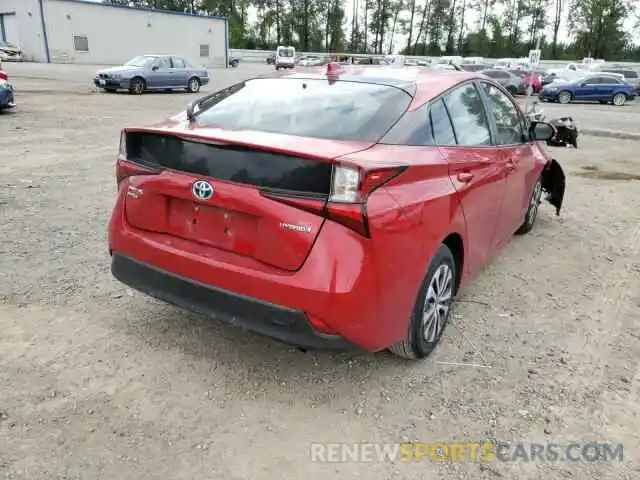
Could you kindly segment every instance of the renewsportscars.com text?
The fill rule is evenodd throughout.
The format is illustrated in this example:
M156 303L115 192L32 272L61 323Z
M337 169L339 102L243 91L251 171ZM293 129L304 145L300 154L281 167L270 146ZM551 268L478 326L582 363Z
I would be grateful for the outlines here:
M561 445L552 443L543 444L533 443L409 443L380 443L370 442L338 443L312 443L310 446L311 462L334 463L357 462L368 463L432 461L437 462L479 462L483 463L500 462L540 462L544 463L565 462L594 462L623 461L624 444L592 443L574 443Z

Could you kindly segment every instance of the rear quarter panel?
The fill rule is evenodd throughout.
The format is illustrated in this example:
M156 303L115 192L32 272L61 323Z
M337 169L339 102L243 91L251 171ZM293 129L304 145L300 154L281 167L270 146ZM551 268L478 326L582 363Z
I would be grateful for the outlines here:
M430 262L443 239L453 232L459 233L465 240L466 234L464 220L449 173L449 167L437 148L384 146L378 144L375 148L375 156L381 158L398 158L400 149L402 162L410 166L404 173L376 192L368 199L367 210L371 234L371 255L376 266L379 297L379 317L385 324L387 338L395 342L406 338L409 322L418 292Z

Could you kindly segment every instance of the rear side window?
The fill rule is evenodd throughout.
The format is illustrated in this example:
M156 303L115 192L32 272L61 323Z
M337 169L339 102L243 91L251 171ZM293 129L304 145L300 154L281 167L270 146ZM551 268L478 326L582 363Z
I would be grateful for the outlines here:
M266 78L251 80L234 86L230 94L220 95L219 101L209 102L196 116L196 123L217 128L256 131L335 140L377 142L404 113L412 99L408 93L398 88L383 85L344 81L331 82L320 79Z
M154 65L161 69L167 69L171 68L171 62L169 57L160 57L155 60Z
M486 146L491 144L491 134L484 107L479 92L473 84L467 84L452 91L444 99L446 106L451 118L458 143L461 146Z
M431 107L429 114L433 139L435 144L441 146L447 146L456 145L456 139L449 115L444 104L443 100L437 100Z

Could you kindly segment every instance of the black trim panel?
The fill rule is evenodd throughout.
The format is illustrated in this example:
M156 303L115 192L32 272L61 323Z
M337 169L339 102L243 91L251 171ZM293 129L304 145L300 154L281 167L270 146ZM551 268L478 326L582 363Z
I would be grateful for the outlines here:
M210 317L214 317L229 324L269 337L304 348L335 349L347 349L353 346L340 337L323 335L315 331L310 325L304 312L274 305L174 275L120 254L113 254L111 268L112 274L121 282L141 292L179 307Z

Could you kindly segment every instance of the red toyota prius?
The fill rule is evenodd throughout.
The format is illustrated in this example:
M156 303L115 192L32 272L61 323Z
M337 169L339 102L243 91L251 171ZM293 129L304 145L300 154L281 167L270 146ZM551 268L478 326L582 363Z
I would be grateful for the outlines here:
M387 348L403 357L422 358L430 353L442 337L459 286L470 279L517 233L527 233L534 226L543 190L559 213L564 194L564 173L541 144L555 133L551 124L528 121L510 95L500 85L479 74L404 67L342 67L332 63L322 71L248 80L197 100L177 116L151 127L123 129L117 163L118 195L108 231L113 276L133 288L164 301L303 348L359 347L373 352Z

